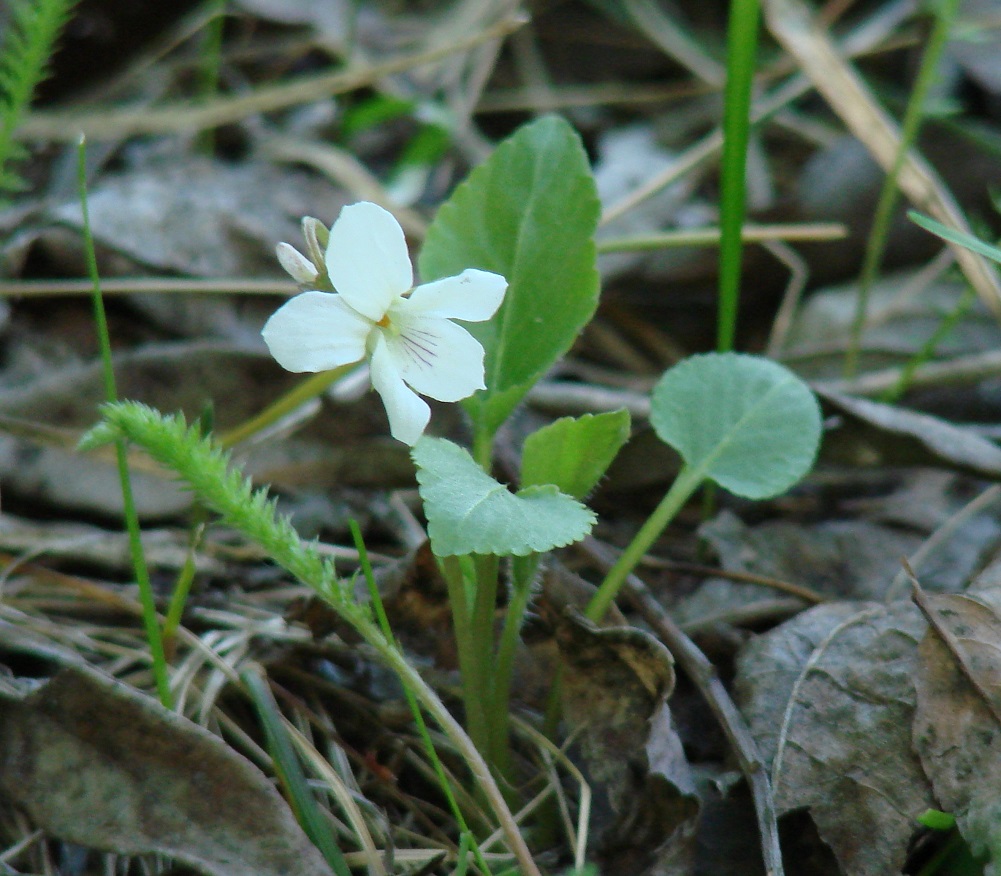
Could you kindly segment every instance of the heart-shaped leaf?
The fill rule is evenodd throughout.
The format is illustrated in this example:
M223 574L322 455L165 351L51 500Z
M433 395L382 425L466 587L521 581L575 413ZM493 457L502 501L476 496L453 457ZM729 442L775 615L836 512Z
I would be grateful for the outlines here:
M784 492L808 472L815 458L821 432L821 417L817 400L804 382L786 368L770 360L742 354L728 353L692 356L667 371L652 392L650 421L659 437L679 453L689 468L737 495L753 499L767 498Z
M447 440L425 436L411 449L428 524L428 532L433 552L439 556L465 555L470 553L522 556L546 551L572 543L588 534L596 518L589 509L552 486L532 486L514 494L483 471L466 450Z
M521 482L523 487L545 484L552 484L565 494L581 499L594 488L629 437L630 429L629 411L621 410L602 414L586 414L578 418L564 417L537 431L526 439L522 455Z
M593 237L601 208L585 151L576 132L561 117L549 116L526 125L498 146L490 158L474 170L439 210L427 234L418 264L424 282L460 273L471 267L502 274L509 284L503 304L491 321L466 326L485 348L486 389L463 402L480 430L493 434L536 380L567 351L597 306L599 286Z

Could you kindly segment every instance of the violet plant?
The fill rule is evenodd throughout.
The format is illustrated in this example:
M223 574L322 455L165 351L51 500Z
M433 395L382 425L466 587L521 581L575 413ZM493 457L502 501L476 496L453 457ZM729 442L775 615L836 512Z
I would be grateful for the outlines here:
M630 415L620 410L557 420L528 437L522 451L517 492L494 478L493 461L497 432L533 386L569 349L598 307L599 285L594 238L601 210L585 150L569 123L549 116L520 128L457 188L430 225L418 262L422 285L413 288L413 273L402 230L390 214L371 203L346 207L328 231L318 220L305 219L306 253L281 243L278 260L305 290L270 317L263 335L277 361L290 370L340 373L354 364L368 365L373 386L384 400L392 435L411 447L432 550L447 581L460 662L467 729L483 759L500 775L509 774L508 715L513 662L522 623L544 555L586 537L597 519L584 503L630 435ZM667 371L651 394L651 422L658 436L678 451L684 464L671 489L601 584L586 614L596 620L604 614L628 575L693 493L708 480L739 496L761 500L786 491L807 473L813 464L821 429L819 407L809 388L785 367L763 358L726 353L694 356ZM225 478L216 455L211 479L198 474L208 447L198 435L185 437L178 422L133 405L106 407L105 422L89 441L125 436L180 473L207 505L271 550L275 559L326 598L400 672L403 665L369 615L327 565L300 555L287 525L275 542L273 521L266 526L254 516L273 515L272 507L243 488L221 501ZM431 411L421 396L462 403L472 428L471 449L425 433ZM498 637L493 626L501 587L507 590L507 611ZM427 692L420 697L441 721L440 703ZM313 378L309 386L321 391L329 382ZM409 683L421 684L418 673L408 671Z

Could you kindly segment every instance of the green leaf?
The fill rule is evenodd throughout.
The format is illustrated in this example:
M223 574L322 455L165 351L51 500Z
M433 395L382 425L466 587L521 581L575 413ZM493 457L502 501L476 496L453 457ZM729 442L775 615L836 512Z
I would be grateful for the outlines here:
M51 58L57 39L69 16L76 0L13 0L5 11L5 28L0 46L0 192L23 190L26 186L24 181L9 168L9 163L25 155L24 149L14 138L16 130L29 107L37 85L47 77Z
M521 482L523 487L545 484L552 484L565 494L581 499L594 488L630 435L630 417L628 411L620 411L598 414L586 414L576 419L568 417L562 418L530 435L525 442L521 468Z
M417 467L417 478L428 521L428 530L433 552L439 556L465 555L470 553L520 556L547 551L579 540L588 534L595 521L594 514L580 503L551 486L532 486L514 494L484 472L464 449L448 440L424 436L412 449L412 457Z
M943 831L953 829L956 824L956 820L953 814L932 809L928 809L916 818L924 826L937 830Z
M601 209L587 157L579 138L568 123L552 115L526 125L498 146L490 158L474 170L439 210L429 230L418 262L423 282L453 275L471 267L502 274L510 283L503 304L492 320L466 326L485 348L486 388L464 402L479 430L492 434L541 375L568 350L597 307L599 286L593 237Z
M1001 250L965 232L944 225L913 210L907 213L909 219L928 231L945 240L962 246L1001 264Z
M744 498L761 499L781 494L799 480L812 468L822 431L819 405L807 385L785 367L766 359L741 354L727 353L692 356L666 372L653 390L650 421L659 437L677 451L691 470Z

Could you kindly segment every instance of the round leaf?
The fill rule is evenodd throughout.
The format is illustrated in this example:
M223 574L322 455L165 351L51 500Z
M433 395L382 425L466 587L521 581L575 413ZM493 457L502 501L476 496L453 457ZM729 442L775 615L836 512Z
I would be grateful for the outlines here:
M666 372L653 390L650 421L659 437L680 453L686 465L738 496L754 499L770 498L787 490L809 471L815 458L821 432L820 410L812 391L795 374L771 360L740 354L704 354L689 358Z
M533 486L514 494L484 472L464 449L446 440L424 436L412 449L420 492L428 522L428 532L433 552L438 556L466 555L471 553L522 556L546 551L572 543L588 534L595 521L594 514L579 502L561 493L553 486Z

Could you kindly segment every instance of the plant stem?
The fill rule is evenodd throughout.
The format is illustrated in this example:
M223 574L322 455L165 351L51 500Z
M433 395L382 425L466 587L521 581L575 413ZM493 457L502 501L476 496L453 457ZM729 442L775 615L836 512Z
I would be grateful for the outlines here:
M494 433L477 422L475 426L472 453L473 458L487 474L491 474L493 458L493 443Z
M500 774L505 774L508 764L506 732L507 724L506 719L498 722L499 717L495 694L493 661L494 653L494 627L499 579L499 559L492 555L475 555L476 588L469 630L470 641L468 647L472 660L472 676L469 684L462 683L467 697L467 711L472 707L481 713L483 738L479 739L471 733L473 739L481 748L489 764Z
M165 650L173 654L175 636L180 625L186 603L196 572L195 556L201 544L205 528L207 515L203 507L195 505L195 517L189 535L189 541L184 563L173 588L162 630Z
M208 8L209 19L206 25L200 56L198 92L201 100L207 102L217 97L221 62L226 0L212 0ZM208 156L213 153L215 142L215 129L209 128L200 132L198 139L202 149Z
M286 794L296 819L310 840L318 849L336 876L351 876L351 872L338 844L330 821L323 815L311 790L299 758L283 722L281 713L271 691L263 669L257 665L251 665L240 671L240 678L259 718L279 782Z
M124 439L115 440L117 466L123 499L123 508L129 539L130 554L139 590L143 621L152 661L152 669L159 698L164 707L170 709L172 702L166 659L156 606L142 545L140 528L132 490ZM101 293L100 280L89 217L86 181L86 142L81 136L78 151L78 181L81 206L85 256L93 289L93 305L96 328L101 352L105 393L108 402L117 402L117 392L111 353L110 336Z
M967 285L951 312L947 313L928 339L923 343L921 347L902 367L895 385L880 395L880 401L893 404L906 392L916 372L927 362L931 360L937 347L963 317L969 312L976 300L976 293L972 286Z
M739 302L742 248L742 230L746 209L746 158L749 139L752 88L758 37L759 0L731 0L727 44L727 73L724 101L723 146L721 173L721 189L719 297L719 311L717 331L717 350L727 351L733 348Z
M608 573L584 613L592 621L600 621L614 600L626 579L673 518L704 480L702 471L690 469L686 464L682 469L672 486Z
M473 616L476 599L475 594L471 605L467 589L467 575L458 557L442 557L442 570L447 584L455 634L468 732L479 750L489 758L489 741L490 735L485 698L480 689L480 668L483 659L478 652L480 644L473 634L474 622Z
M497 650L493 675L493 696L491 722L496 729L496 736L503 740L504 758L504 770L499 762L496 766L504 776L510 757L508 740L510 689L514 661L523 619L532 591L532 585L542 557L538 554L532 554L525 557L515 557L512 561L512 575L511 593Z
M846 379L854 377L857 371L862 336L865 326L870 295L877 278L887 243L894 210L898 197L898 179L906 157L917 136L924 117L926 99L938 69L938 64L959 5L959 0L941 0L931 6L935 9L934 21L913 89L907 105L901 131L899 146L892 167L883 182L869 235L859 283L859 291L849 344L846 354L843 374Z
M467 855L471 846L478 865L485 874L491 873L479 846L474 838L456 798L444 767L436 751L414 691L404 683L404 693L426 752L436 774L440 787L460 831L460 845L458 853L458 868L465 869L467 864ZM394 635L374 576L360 529L355 520L350 520L349 524L359 557L359 563L365 578L376 620L383 635L392 646L399 649L398 643Z
M374 627L369 632L359 627L359 631L380 654L386 662L399 676L404 685L412 687L422 704L459 751L473 775L481 791L500 822L500 826L517 861L521 876L541 876L508 805L485 760L471 740L435 693L400 651L387 645L380 634L372 639L370 635L377 632Z
M232 447L268 427L313 398L318 396L334 383L341 379L356 367L357 362L327 371L317 373L308 378L256 415L217 437L218 444L226 448Z
M321 558L313 545L302 542L286 518L279 517L263 491L254 491L249 482L229 468L228 456L206 440L196 428L188 428L179 414L168 418L136 403L121 403L104 408L105 423L93 430L89 441L84 446L95 446L121 434L144 448L154 459L176 470L207 506L220 514L225 521L268 552L274 562L319 593L400 678L404 688L409 688L456 747L473 776L473 780L497 818L522 876L541 876L505 798L480 752L433 690L402 653L378 628L368 607L355 602L353 588L338 578L330 562ZM459 557L444 560L451 594L466 598ZM453 583L455 570L460 571L457 588Z

